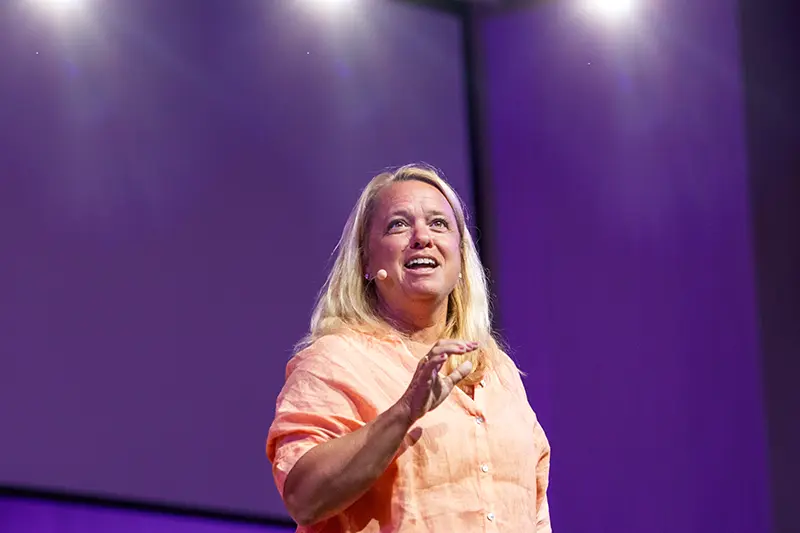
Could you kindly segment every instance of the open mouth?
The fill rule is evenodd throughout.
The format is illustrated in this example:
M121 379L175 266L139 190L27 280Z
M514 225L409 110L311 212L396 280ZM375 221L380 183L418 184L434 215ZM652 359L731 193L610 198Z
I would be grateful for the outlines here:
M439 266L438 262L435 259L427 257L420 257L409 260L404 266L406 269L418 271L430 270L434 269Z

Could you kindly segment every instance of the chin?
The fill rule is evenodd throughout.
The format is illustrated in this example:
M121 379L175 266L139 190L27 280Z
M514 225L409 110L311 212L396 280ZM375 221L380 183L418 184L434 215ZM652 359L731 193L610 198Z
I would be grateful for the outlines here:
M447 298L452 290L452 289L449 290L440 283L422 282L417 282L407 287L405 292L414 299L419 300L439 300Z

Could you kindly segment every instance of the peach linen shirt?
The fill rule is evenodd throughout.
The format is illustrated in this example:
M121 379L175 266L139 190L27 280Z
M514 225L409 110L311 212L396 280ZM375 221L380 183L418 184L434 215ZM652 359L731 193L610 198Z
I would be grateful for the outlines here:
M520 377L509 358L509 367L488 371L482 383L475 387L474 399L458 388L438 407L413 424L393 462L367 493L343 512L316 525L298 528L297 532L316 533L363 532L371 533L406 532L467 533L480 532L551 533L547 495L551 446L529 403ZM272 465L276 486L282 496L286 476L302 455L316 445L358 429L394 404L407 388L418 362L399 337L383 339L351 332L323 337L291 359L287 366L286 382L277 400L276 414L267 438L267 455Z

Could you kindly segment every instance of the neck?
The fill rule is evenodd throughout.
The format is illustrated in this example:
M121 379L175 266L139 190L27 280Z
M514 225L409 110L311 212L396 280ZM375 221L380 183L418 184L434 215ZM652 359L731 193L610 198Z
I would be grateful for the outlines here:
M392 307L383 301L379 307L379 312L386 322L404 336L413 341L426 344L432 344L441 338L446 325L447 309L447 298L442 302L434 304L422 304L418 306L410 306L403 308Z

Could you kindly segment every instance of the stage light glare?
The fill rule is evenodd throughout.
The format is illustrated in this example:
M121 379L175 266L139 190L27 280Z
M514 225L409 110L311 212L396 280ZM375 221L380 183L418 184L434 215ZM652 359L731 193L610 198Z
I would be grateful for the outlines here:
M315 4L323 6L339 6L345 4L351 3L353 0L305 0L312 4Z
M45 7L49 6L57 8L62 7L74 6L78 4L81 0L30 0L33 2L40 5Z
M29 2L39 9L49 11L58 12L73 11L83 7L85 3L85 0L29 0Z
M293 0L298 7L312 16L323 16L327 18L333 15L339 16L340 15L351 14L358 9L359 0ZM370 2L375 0L366 0Z
M634 0L590 0L589 3L591 10L601 15L616 17L622 17L631 13L634 6Z

